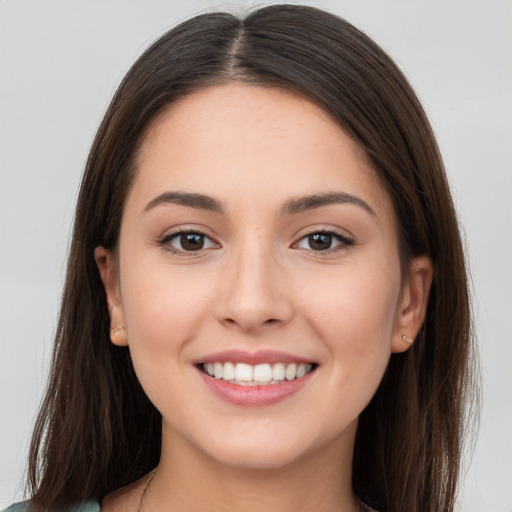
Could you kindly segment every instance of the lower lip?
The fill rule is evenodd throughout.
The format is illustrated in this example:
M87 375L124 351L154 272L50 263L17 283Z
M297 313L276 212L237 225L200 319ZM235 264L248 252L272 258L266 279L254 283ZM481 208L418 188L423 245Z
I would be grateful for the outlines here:
M211 377L198 369L200 376L205 384L212 392L225 401L238 405L249 406L255 406L266 405L276 403L296 393L304 387L309 381L315 370L310 372L301 378L290 381L284 381L278 384L273 384L258 386L246 386L234 384L223 380Z

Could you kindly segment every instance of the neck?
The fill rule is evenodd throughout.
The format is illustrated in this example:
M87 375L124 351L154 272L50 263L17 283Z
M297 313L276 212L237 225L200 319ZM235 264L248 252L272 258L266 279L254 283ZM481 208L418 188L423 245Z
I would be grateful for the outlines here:
M334 440L313 454L305 454L283 466L268 468L234 467L219 462L198 449L164 424L163 435L162 455L158 470L144 499L144 509L151 511L207 510L214 512L241 510L252 512L264 510L268 512L333 511L353 512L362 510L353 494L351 484L351 473L352 455L355 426L349 436Z

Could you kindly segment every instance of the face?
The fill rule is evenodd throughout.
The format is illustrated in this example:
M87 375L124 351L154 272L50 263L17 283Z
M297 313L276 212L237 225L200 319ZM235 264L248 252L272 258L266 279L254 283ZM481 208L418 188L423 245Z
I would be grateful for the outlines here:
M106 289L113 326L125 325L127 336L113 337L115 344L128 343L136 372L146 393L162 415L164 442L181 444L221 463L239 467L277 467L307 456L352 447L357 418L376 391L392 351L406 350L402 335L412 338L420 327L429 280L428 261L419 258L411 263L411 279L402 279L393 205L364 153L327 114L312 103L284 91L235 83L201 90L175 103L148 128L138 160L138 170L125 204L117 255L98 247L96 257Z

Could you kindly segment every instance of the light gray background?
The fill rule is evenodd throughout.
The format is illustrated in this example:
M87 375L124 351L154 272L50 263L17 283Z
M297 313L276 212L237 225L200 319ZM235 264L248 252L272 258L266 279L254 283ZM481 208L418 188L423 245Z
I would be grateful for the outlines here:
M240 11L257 2L106 0L5 0L0 2L0 415L0 508L23 496L20 489L30 431L44 384L63 278L69 231L79 179L93 135L115 88L133 60L159 34L190 15L216 8ZM512 120L512 4L510 0L438 0L422 1L354 0L307 2L339 13L374 37L397 61L406 72L428 111L443 153L468 242L477 302L476 315L482 356L484 402L480 435L459 503L464 512L512 512L512 371L512 313L510 293L512 286Z

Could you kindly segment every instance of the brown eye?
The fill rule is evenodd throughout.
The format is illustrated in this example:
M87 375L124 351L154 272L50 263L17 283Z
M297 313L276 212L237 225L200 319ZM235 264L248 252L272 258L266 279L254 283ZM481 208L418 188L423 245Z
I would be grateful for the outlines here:
M331 248L333 235L321 233L317 233L312 235L308 236L308 240L309 246L312 250L319 251L326 250Z
M194 251L202 249L204 246L204 235L196 233L187 233L180 235L179 239L182 250L189 251Z
M189 231L182 231L170 234L162 238L159 242L159 244L165 247L172 252L179 253L188 253L201 251L201 250L214 248L218 246L211 238L201 232Z
M315 232L303 237L297 244L297 247L311 251L320 252L327 252L333 250L342 249L354 244L351 240L336 232L322 231Z

